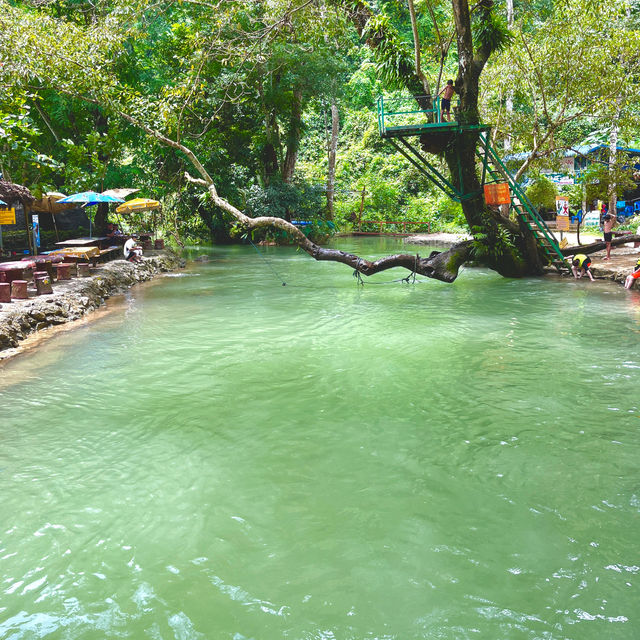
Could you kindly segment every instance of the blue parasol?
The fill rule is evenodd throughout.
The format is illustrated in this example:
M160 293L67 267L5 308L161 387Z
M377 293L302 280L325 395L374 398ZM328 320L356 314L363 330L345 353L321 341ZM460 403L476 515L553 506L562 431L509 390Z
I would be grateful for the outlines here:
M90 206L102 203L120 203L124 202L124 199L111 195L107 195L91 191L74 194L58 200L59 203L75 203L82 204L83 207ZM90 226L89 235L91 238L91 218L89 217Z
M6 205L8 204L4 201L0 199L0 205Z

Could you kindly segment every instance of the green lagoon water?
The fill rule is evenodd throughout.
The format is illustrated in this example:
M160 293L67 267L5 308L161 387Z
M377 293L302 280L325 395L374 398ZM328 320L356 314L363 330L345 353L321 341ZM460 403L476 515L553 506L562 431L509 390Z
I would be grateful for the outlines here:
M122 638L246 640L467 639L631 639L640 637L640 294L602 283L505 279L482 269L466 269L452 286L432 281L359 286L344 265L316 262L288 247L263 250L267 263L251 247L203 248L211 260L130 291L106 316L55 337L0 368L0 636L1 640ZM340 246L374 256L396 249L395 240L344 240ZM407 272L393 271L374 277L374 283L403 277ZM289 283L284 288L272 269Z

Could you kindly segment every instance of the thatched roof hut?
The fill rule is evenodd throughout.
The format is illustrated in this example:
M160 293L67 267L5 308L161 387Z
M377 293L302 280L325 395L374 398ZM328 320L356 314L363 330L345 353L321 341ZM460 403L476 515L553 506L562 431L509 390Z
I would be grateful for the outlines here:
M37 213L41 212L46 213L57 214L70 209L78 207L78 203L67 203L61 204L57 202L66 196L64 194L57 192L48 192L41 198L35 200L31 207L32 211Z
M0 199L10 204L16 201L21 202L26 207L31 205L35 199L28 188L4 180L0 180Z

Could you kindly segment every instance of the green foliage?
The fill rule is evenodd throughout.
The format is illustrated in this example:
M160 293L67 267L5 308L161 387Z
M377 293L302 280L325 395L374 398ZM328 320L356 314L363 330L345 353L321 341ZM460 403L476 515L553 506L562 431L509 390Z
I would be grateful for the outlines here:
M540 175L535 177L532 184L526 189L526 194L532 204L538 208L542 208L555 210L556 204L555 198L559 194L556 185L550 180L544 176Z
M471 230L473 237L472 252L474 259L485 264L497 264L506 256L510 256L515 262L522 261L512 235L503 227L497 226L486 212L482 214L485 224L481 226L473 226Z
M32 188L35 192L138 187L143 195L164 201L163 229L193 238L226 237L229 220L201 189L185 181L184 170L194 171L180 152L162 145L121 118L122 113L187 145L209 171L221 196L250 214L312 220L309 230L320 237L328 232L324 222L330 104L339 105L340 129L335 189L335 220L342 229L383 220L431 225L432 231L467 229L461 207L435 190L428 180L379 138L373 105L378 94L398 86L407 95L423 92L415 73L412 34L405 4L389 0L377 2L362 38L381 44L372 55L347 25L345 10L327 10L325 3L228 1L224 3L106 0L89 5L78 2L27 3L1 0L0 82L11 89L0 94L0 168L7 176ZM621 136L633 134L640 117L637 107L640 48L635 7L628 18L623 1L534 0L516 4L516 25L510 33L504 22L501 5L482 2L473 5L473 35L476 48L503 54L488 60L483 88L484 120L498 126L498 139L509 130L515 152L538 146L539 157L549 157L556 148L572 147L596 135L607 141L613 116L618 118ZM456 46L444 47L452 25L451 3L435 0L428 5L416 2L423 69L433 88L441 71L452 76L457 66ZM476 229L477 254L495 260L516 250L511 238L487 221L485 231ZM602 197L609 175L587 176L589 198ZM549 184L539 183L529 195L539 205L552 206ZM287 152L299 154L293 180L285 179L283 168ZM619 189L630 184L622 173L615 173ZM130 220L141 228L150 220L141 215ZM512 114L505 117L508 95L514 103ZM349 0L350 9L361 10L361 3ZM439 21L436 29L429 8Z
M478 11L473 15L472 24L473 39L477 46L484 49L488 52L498 52L503 50L514 41L513 35L510 31L503 16L499 15L492 7L486 8L479 2L480 6Z
M402 40L392 25L388 17L382 14L373 15L367 24L364 36L366 38L379 38L381 42L375 53L378 66L378 71L388 89L401 89L405 87L408 79L414 77L413 52L406 42Z
M640 215L636 215L625 221L625 223L617 226L615 229L621 231L626 230L631 231L634 233L638 233L638 229L640 229Z
M244 191L245 199L245 211L250 217L273 216L290 219L310 220L319 218L324 206L323 196L324 192L306 183L297 183L293 185L280 182L275 182L264 188L253 184Z

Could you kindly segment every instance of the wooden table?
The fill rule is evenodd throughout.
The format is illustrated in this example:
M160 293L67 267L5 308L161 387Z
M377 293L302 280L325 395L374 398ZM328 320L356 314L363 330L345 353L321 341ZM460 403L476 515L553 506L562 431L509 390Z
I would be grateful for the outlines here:
M101 245L106 241L111 239L105 236L103 237L81 238L69 239L64 241L56 242L55 245L63 247L77 247Z

